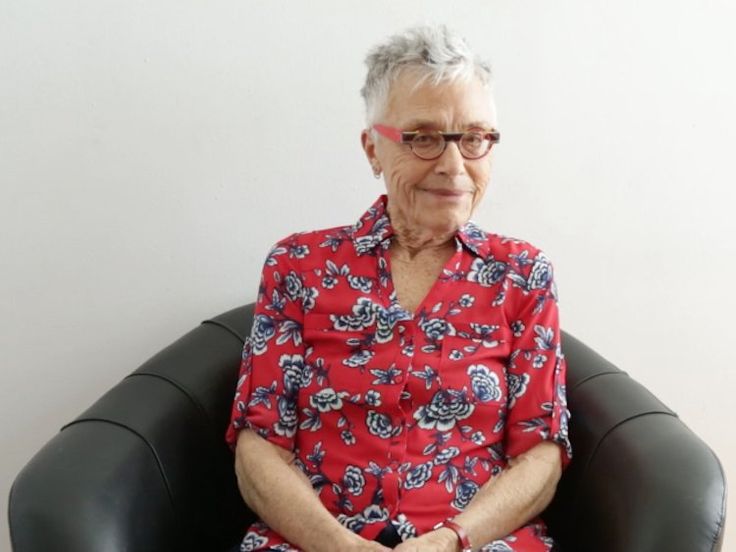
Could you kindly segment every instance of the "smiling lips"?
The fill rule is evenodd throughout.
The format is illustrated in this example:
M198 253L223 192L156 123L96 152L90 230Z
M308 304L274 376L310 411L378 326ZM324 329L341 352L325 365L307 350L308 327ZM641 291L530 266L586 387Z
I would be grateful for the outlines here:
M464 190L454 189L423 189L423 191L442 197L447 198L458 198L463 196L468 192Z

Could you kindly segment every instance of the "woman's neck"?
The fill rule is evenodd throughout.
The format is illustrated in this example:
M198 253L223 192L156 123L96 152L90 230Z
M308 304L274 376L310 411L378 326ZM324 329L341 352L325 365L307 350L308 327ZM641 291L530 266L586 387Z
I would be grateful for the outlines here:
M446 251L450 248L454 248L454 239L457 228L442 230L423 228L407 224L402 216L393 216L389 209L389 214L394 234L391 247L393 252L398 252L404 257L411 259L420 254Z

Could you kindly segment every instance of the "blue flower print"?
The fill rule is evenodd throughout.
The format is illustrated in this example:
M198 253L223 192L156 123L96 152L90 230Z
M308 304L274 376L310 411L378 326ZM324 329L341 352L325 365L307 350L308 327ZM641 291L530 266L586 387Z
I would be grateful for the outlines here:
M552 267L547 257L541 251L535 258L528 280L528 288L532 290L537 289L548 289L553 278Z
M258 386L256 388L251 394L250 400L248 404L249 407L256 407L260 405L263 405L270 410L272 408L271 397L276 394L276 387L277 389L276 381L273 381L270 387Z
M515 320L510 326L510 328L513 333L514 337L521 337L521 336L525 329L525 327L524 323L520 320Z
M278 331L278 336L276 342L277 345L282 345L291 340L296 347L302 344L302 328L301 324L289 319L281 321Z
M476 242L484 242L487 238L487 233L480 228L476 223L472 221L468 221L461 229L464 234L468 240Z
M278 261L277 256L287 253L287 248L278 246L272 249L269 253L266 260L265 265L268 266L278 266Z
M343 430L341 433L340 437L344 444L350 446L356 444L356 439L354 435L351 431L347 430Z
M366 524L370 524L379 523L387 521L389 517L388 510L377 505L372 504L356 515L352 516L347 516L344 514L339 514L337 517L338 521L347 528L354 532L360 532L364 528Z
M371 390L367 391L365 397L365 402L369 405L373 407L377 407L381 405L381 396L379 392L375 390L371 389Z
M325 388L310 396L310 404L315 408L321 412L328 412L332 410L340 410L343 406L343 402L341 396L331 388Z
M467 372L471 379L471 386L476 397L479 401L483 402L500 401L502 394L498 375L486 366L481 364L470 365Z
M308 256L310 252L310 250L308 246L304 244L298 244L294 243L290 244L288 252L291 258L302 259Z
M370 524L383 522L389 520L389 515L388 510L377 505L370 505L363 510L362 514L361 514L366 523Z
M502 540L496 540L481 548L481 552L514 552L514 549L508 544Z
M250 530L245 536L240 546L240 552L249 552L257 550L268 542L268 539Z
M466 480L458 485L455 490L455 497L452 503L453 507L459 510L464 510L471 501L479 489L479 486L474 482L470 480Z
M546 355L539 353L541 354L536 354L533 358L532 363L532 367L536 369L539 369L543 367L547 359Z
M254 355L261 355L267 350L267 343L276 333L274 320L269 316L264 314L260 314L255 316L250 339L251 350Z
M363 236L359 237L354 240L355 249L358 255L362 255L372 253L376 246L382 241L383 241L383 237L381 236L370 234L372 235Z
M497 283L503 278L507 270L507 264L496 260L492 256L485 260L477 258L472 262L471 267L467 275L467 279L472 282L476 282L482 286L487 287Z
M327 235L325 239L319 246L323 248L329 248L333 253L337 251L339 247L346 238L347 240L347 236L345 232L340 232L339 235Z
M375 321L377 312L381 307L367 298L362 297L357 299L356 303L352 308L352 315L329 315L335 329L343 331L357 331L362 330L372 325Z
M441 465L446 464L456 457L460 454L458 447L452 446L439 452L435 457L433 461L434 465Z
M358 533L365 527L365 522L363 518L360 514L352 516L348 516L344 514L338 514L337 518L338 522L348 529L353 532Z
M417 532L416 528L408 519L405 514L399 514L392 522L403 542L404 541L417 536Z
M507 375L507 380L509 400L509 407L513 407L517 398L523 396L526 390L531 377L526 373L520 374L509 372Z
M422 406L415 411L413 415L422 429L436 429L439 431L448 431L455 427L458 420L466 419L473 413L475 406L469 402L465 391L460 391L449 389L445 390L443 389L435 393L428 405Z
M377 343L388 343L394 338L394 330L396 323L402 320L406 320L411 319L411 315L393 303L389 308L384 308L380 307L376 312L376 339Z
M388 439L397 432L393 426L390 417L384 414L371 410L367 412L366 425L370 433L382 439Z
M492 335L499 330L500 326L498 325L489 325L485 324L471 323L470 326L475 335L469 336L474 339L479 340L484 347L491 348L497 347L501 342L497 339Z
M343 264L340 268L332 261L328 259L326 262L325 275L322 280L322 287L329 290L335 287L338 283L340 277L347 276L350 272L349 265Z
M302 307L305 312L312 310L314 308L316 300L319 295L318 289L314 287L304 287L302 291Z
M284 277L284 287L286 296L293 301L295 301L299 299L302 293L303 287L303 282L297 273L292 270Z
M279 415L279 419L274 425L274 431L279 435L290 438L294 436L297 428L297 406L295 402L284 397L279 397L277 403L277 407Z
M552 351L556 349L554 342L554 332L553 328L539 325L534 325L534 331L537 336L534 340L539 349L548 350Z
M337 277L331 274L328 274L323 277L322 282L322 287L329 290L333 288L337 285L338 281Z
M441 318L420 319L419 326L426 336L427 340L435 342L442 339L446 333L454 333L454 328L445 320Z
M425 381L425 389L429 390L437 379L439 375L437 371L431 366L425 364L423 371L412 371L411 374Z
M475 301L475 297L472 295L466 293L461 296L458 302L459 305L464 308L468 308L472 306Z
M386 370L378 369L371 369L370 372L373 375L377 378L371 383L374 385L393 385L397 377L401 375L401 371L393 365Z
M427 481L431 480L433 465L431 461L427 461L427 462L417 465L408 472L404 480L404 489L414 489L423 487Z
M348 275L347 278L348 283L351 288L360 291L364 293L368 293L371 291L373 283L371 279L363 276Z
M349 493L355 496L361 495L366 484L365 478L360 467L352 465L347 465L342 481L345 488Z
M364 349L353 353L347 359L343 360L343 364L347 366L355 368L363 366L367 364L374 355L372 351Z
M290 355L284 354L279 359L279 366L283 373L283 381L285 390L288 395L296 395L301 387L308 385L311 378L311 372L308 376L304 373L309 371L305 366L303 356L299 354Z

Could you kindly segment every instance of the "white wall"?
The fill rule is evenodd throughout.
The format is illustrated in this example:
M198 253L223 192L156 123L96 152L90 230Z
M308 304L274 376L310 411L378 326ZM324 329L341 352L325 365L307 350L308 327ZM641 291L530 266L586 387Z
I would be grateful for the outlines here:
M463 1L286 2L161 0L157 2L4 0L0 5L0 347L3 359L0 401L0 496L5 497L16 472L57 430L152 354L207 317L254 299L262 259L270 243L292 231L352 222L381 190L360 152L362 61L367 48L389 33L422 21L446 22L463 32L477 49L492 58L503 137L488 198L476 218L488 229L525 238L544 248L556 263L564 327L644 383L676 411L718 454L732 478L736 475L736 442L730 416L735 385L732 324L736 302L732 284L736 265L734 206L736 123L733 24L736 8L730 1L673 0ZM7 527L0 528L0 549L7 545Z

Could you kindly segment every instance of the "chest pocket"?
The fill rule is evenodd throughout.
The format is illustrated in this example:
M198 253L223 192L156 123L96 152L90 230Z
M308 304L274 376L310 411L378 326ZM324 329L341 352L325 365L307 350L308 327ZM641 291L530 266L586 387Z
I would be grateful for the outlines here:
M454 332L444 336L440 364L440 377L443 388L467 389L470 398L476 406L495 406L504 405L507 400L506 366L511 349L511 332L505 324L481 324L458 322L452 321Z
M359 329L337 329L331 316L326 314L308 314L304 321L304 339L307 352L306 360L313 368L313 380L319 388L331 388L344 396L355 397L366 392L374 378L370 370L377 352L376 322Z

